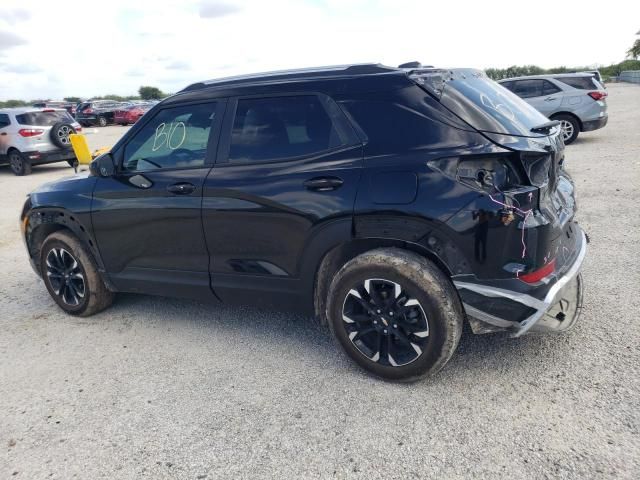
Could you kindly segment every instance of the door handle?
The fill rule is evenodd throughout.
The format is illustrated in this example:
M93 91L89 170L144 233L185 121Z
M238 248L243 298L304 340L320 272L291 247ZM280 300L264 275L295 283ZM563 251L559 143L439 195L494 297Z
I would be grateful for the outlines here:
M325 177L315 177L304 182L304 185L307 189L317 191L329 191L334 190L340 187L344 183L342 179L338 177L330 176Z
M557 99L553 97L548 97L543 101L553 101Z
M5 132L1 132L3 133L0 133L1 136L5 136L8 134Z
M196 187L192 184L187 182L182 182L180 183L172 184L167 187L167 191L174 194L179 195L187 195L193 193Z

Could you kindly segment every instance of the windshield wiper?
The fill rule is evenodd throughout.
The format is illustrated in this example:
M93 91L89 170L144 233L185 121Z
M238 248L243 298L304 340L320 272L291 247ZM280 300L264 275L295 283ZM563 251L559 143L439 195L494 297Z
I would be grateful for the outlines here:
M536 133L547 133L554 127L558 126L561 122L557 120L552 120L550 121L542 124L538 126L536 126L530 129L531 132Z

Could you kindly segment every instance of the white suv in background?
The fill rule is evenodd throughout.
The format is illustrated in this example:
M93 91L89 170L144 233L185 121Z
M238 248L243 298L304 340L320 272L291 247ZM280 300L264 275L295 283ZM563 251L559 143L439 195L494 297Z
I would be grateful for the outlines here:
M30 174L32 166L62 161L66 161L70 166L74 166L76 158L70 143L69 134L81 131L81 126L63 109L21 107L0 109L0 165L8 164L16 175L20 176Z
M552 120L556 120L561 123L565 144L570 144L577 138L580 132L586 132L602 128L607 124L608 119L606 99L607 93L604 87L591 72L584 73L529 76L499 80L500 84L519 96L543 114Z

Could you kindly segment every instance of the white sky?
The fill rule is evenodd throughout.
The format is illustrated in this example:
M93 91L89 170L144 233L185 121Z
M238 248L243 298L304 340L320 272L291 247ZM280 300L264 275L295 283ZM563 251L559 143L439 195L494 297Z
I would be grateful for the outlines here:
M451 1L405 0L89 0L74 2L49 0L0 0L0 99L18 98L26 99L137 93L139 85L152 85L172 93L193 82L223 76L287 68L367 62L379 62L393 66L412 60L443 67L505 67L515 64L536 64L543 67L606 64L622 61L640 29L640 1L502 0Z

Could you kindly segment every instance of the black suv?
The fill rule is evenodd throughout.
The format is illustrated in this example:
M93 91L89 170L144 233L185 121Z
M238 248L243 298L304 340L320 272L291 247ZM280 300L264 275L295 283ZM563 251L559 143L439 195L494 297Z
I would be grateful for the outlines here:
M81 103L77 108L75 118L81 125L86 127L91 126L98 126L103 127L114 123L114 112L119 109L123 108L126 103L108 100L94 100Z
M580 268L586 251L586 237L574 220L574 185L564 169L561 128L479 71L395 68L372 64L273 73L196 83L157 105L106 154L93 161L89 174L51 183L30 194L21 216L29 257L56 303L69 314L87 316L110 305L115 292L134 292L297 309L316 314L328 326L347 353L364 368L387 379L415 379L437 371L452 357L466 319L476 334L504 330L518 336L530 331L561 331L577 320L582 298Z

